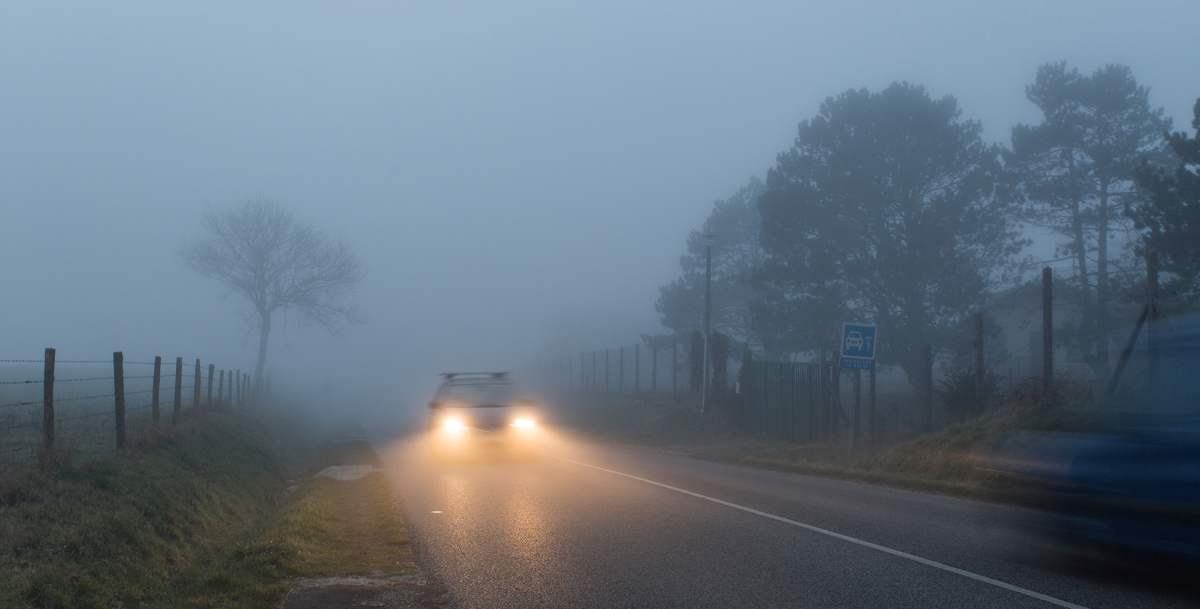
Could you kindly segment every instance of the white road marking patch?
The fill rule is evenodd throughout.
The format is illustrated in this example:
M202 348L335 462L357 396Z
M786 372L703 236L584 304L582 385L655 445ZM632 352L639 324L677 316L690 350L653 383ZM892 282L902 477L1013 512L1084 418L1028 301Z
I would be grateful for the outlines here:
M776 515L637 476L549 454L541 453L545 456L554 458L566 462L639 481L683 494L825 535L962 576L1068 609L1087 609L1086 607L1043 594L991 578L891 548Z
M325 468L316 474L314 478L326 477L341 481L351 481L360 479L373 472L382 471L369 465L353 465L349 466L333 466Z

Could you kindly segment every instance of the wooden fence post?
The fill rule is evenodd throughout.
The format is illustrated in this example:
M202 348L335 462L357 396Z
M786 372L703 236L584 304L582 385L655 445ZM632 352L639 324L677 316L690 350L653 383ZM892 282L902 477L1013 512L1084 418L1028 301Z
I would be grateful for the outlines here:
M234 371L229 369L228 378L228 400L230 409L233 409L235 407L234 396Z
M183 362L182 357L176 357L174 397L172 424L176 424L180 415L182 396L182 380Z
M161 384L161 356L155 356L154 361L152 387L152 397L151 404L153 425L158 427L160 419L160 396L159 396Z
M212 408L212 393L214 377L215 365L210 363L208 367L207 396L206 403L206 407L210 409Z
M55 348L46 348L44 359L44 376L43 385L44 389L43 404L43 426L45 451L47 458L51 458L53 454L55 437L54 395L54 387L56 356Z
M113 368L115 419L116 443L118 450L124 447L126 437L124 387L123 366L123 352L113 352Z
M219 373L218 390L217 399L218 407L224 408L224 398L225 376L225 371L223 368Z
M201 386L202 381L201 376L201 363L198 357L195 362L194 383L193 390L193 401L192 408L194 409L198 407L200 402Z
M242 389L242 381L243 379L241 370L239 368L236 372L237 378L237 397L236 402L239 409L244 408L244 395ZM233 391L231 389L231 396L233 395Z

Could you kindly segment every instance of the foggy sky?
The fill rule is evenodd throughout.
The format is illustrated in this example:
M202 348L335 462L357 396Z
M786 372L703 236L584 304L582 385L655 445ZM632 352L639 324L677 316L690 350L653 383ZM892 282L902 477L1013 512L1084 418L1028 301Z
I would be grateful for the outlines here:
M1023 92L1042 63L1064 59L1085 74L1110 62L1125 63L1180 129L1189 128L1191 106L1200 94L1199 2L974 2L599 2L157 3L0 3L0 303L0 358L40 357L42 347L57 347L61 357L180 356L251 370L257 348L243 301L181 266L180 245L197 234L200 212L256 197L272 197L349 243L366 260L367 278L353 297L369 321L332 337L318 328L272 336L269 368L409 401L424 400L436 371L512 367L543 357L634 342L639 334L660 331L653 307L658 287L675 278L688 233L752 175L762 176L824 99L856 86L878 91L897 79L923 84L933 96L955 95L966 118L982 120L986 139L1006 142L1013 124L1040 120Z

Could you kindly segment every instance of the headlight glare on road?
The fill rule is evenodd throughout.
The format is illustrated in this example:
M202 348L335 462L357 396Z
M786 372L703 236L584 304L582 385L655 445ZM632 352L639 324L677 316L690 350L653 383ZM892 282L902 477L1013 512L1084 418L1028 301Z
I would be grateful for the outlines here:
M446 418L443 423L443 428L449 432L458 432L468 429L458 418Z
M530 429L535 428L536 424L534 420L526 418L518 418L514 420L513 426L522 429Z

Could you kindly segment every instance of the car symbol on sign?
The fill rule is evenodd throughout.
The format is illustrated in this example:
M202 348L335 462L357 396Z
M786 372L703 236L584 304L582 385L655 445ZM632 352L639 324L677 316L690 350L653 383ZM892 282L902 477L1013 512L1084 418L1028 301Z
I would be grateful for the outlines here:
M864 342L861 332L855 331L851 331L847 334L846 343L846 349L854 349L859 351L863 350Z

